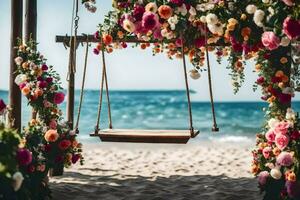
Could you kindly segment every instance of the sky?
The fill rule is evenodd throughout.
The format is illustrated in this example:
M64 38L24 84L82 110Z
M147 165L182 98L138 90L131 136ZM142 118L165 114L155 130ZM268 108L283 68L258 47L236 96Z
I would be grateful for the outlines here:
M139 48L131 48L130 45L127 49L117 50L110 54L106 57L109 86L113 90L164 90L185 89L183 69L181 60L169 60L165 54L153 56L151 50L142 50ZM55 36L70 34L72 9L72 0L38 0L37 33L38 49L48 60L48 65L53 65L55 69L61 76L65 87L67 83L66 78L68 62L68 52L61 43L55 43ZM211 55L212 78L213 82L214 95L216 101L255 101L260 100L260 94L259 90L254 93L252 87L257 77L253 72L254 66L253 62L249 62L245 69L246 79L243 86L238 94L234 96L228 69L226 69L227 64L226 57L221 65L217 63L215 57ZM4 0L0 0L0 89L7 90L9 81L9 68L10 20L10 1ZM80 7L79 14L80 19L78 33L83 33L92 34L97 30L97 25L103 21L104 16L111 8L111 1L97 0L97 12L93 14L89 12L82 6ZM100 84L101 71L101 58L93 54L90 48L88 63L86 89L98 89ZM193 80L189 78L190 88L198 93L192 97L196 101L209 101L207 72L204 72L199 80ZM79 46L77 54L76 88L80 88L84 57L84 47ZM192 69L192 65L188 63L188 69Z

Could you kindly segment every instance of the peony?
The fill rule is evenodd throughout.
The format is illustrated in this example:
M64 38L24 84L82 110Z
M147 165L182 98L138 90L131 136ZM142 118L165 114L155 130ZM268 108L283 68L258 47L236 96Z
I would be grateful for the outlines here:
M300 182L287 181L286 183L286 187L288 195L290 198L294 198L295 200L300 198L300 189L299 191L300 186Z
M59 148L62 150L66 150L67 149L71 146L71 142L68 140L62 140L59 144Z
M145 30L150 31L148 30L152 30L157 27L159 23L158 20L158 16L155 14L151 12L145 12L142 19L142 26Z
M287 36L290 40L293 39L298 38L300 35L300 21L298 20L293 19L290 17L288 17L284 20L283 25L283 31Z
M257 7L255 5L251 4L246 7L246 12L249 14L254 14L257 9Z
M274 132L277 134L286 134L288 131L289 126L290 128L290 124L288 122L284 121L283 121L279 123L275 126Z
M193 69L189 71L189 74L192 79L196 80L200 78L201 76L201 74L197 71L199 70Z
M13 185L14 192L15 191L17 191L21 188L24 178L21 172L15 172L12 177L13 182L14 180Z
M281 134L277 135L276 135L275 139L275 143L277 147L281 150L285 149L287 146L289 142L289 137L285 135Z
M261 186L265 185L269 176L269 172L265 171L263 171L259 173L258 177L258 181Z
M282 166L288 167L292 165L293 163L293 155L292 157L291 153L287 152L281 152L278 156L276 160L277 164L281 165Z
M265 135L265 136L269 143L270 142L274 142L275 140L276 135L273 130L269 130Z
M148 12L156 13L158 8L156 3L152 2L148 3L145 7L145 11Z
M293 6L294 4L294 0L282 0L285 4L289 6Z
M49 130L45 133L44 137L47 142L53 142L58 141L56 140L60 137L59 136L57 132L57 130L49 129L51 130Z
M60 92L54 94L53 102L56 104L61 104L64 100L65 96L64 93Z
M158 12L161 18L166 19L168 19L172 16L173 12L172 8L170 6L166 5L162 5L158 8Z
M29 165L32 161L32 154L28 149L23 148L21 149L20 149L17 151L17 155L16 156L19 164L23 166L25 166Z
M206 17L206 21L208 25L214 25L218 23L218 18L215 14L211 13L209 13Z
M135 24L131 21L129 19L125 19L123 22L123 23L122 27L125 28L123 29L130 33L134 32L136 29Z
M264 18L265 14L263 10L256 10L254 14L253 19L256 25L260 27L263 27L263 23L262 22Z
M280 44L280 39L276 36L274 32L269 31L262 33L262 37L261 40L264 46L269 50L274 50L278 48Z
M279 180L282 176L282 172L281 174L280 168L279 170L276 166L275 168L271 169L270 173L271 177L272 177L277 180Z
M1 116L4 112L5 114L6 109L6 105L4 101L1 99L0 100L0 114Z
M272 148L270 147L265 147L262 152L264 157L264 158L268 159L269 158L272 151Z

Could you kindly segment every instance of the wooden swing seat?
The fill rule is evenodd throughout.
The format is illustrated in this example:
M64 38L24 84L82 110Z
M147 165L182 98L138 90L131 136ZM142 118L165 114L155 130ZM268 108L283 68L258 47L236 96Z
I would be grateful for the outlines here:
M97 131L99 132L90 134L90 136L96 136L100 138L102 142L124 142L147 143L171 143L186 144L192 136L191 135L190 130L142 130L122 129L107 129L103 130ZM194 132L193 137L194 137L199 134L199 130L194 130Z

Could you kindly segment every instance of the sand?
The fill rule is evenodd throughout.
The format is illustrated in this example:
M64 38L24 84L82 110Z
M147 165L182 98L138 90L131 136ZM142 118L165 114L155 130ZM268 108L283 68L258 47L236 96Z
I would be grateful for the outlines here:
M84 154L86 161L84 166L78 165L66 170L63 176L59 177L54 177L50 179L50 186L53 191L53 197L58 200L97 199L126 199L133 200L140 199L163 200L168 199L177 200L184 199L189 200L193 199L208 200L257 200L262 198L257 187L257 182L250 173L251 157L251 149L254 145L249 144L243 145L235 143L203 143L183 145L118 144L114 143L85 144Z

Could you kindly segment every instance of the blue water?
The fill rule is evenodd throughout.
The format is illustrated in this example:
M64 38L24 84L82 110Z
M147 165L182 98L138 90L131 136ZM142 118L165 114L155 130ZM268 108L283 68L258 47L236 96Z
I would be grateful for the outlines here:
M187 129L189 125L185 91L111 91L110 94L112 113L112 119L114 128L150 129ZM194 127L202 132L196 140L214 139L239 141L240 140L254 140L255 134L259 131L263 121L263 109L267 104L260 102L219 102L215 103L215 107L218 125L221 130L217 133L211 133L212 121L211 107L209 102L192 102ZM90 138L89 133L93 131L95 126L97 113L99 91L92 90L85 91L84 101L80 123L80 133L79 138L86 142L98 142L98 138ZM101 118L101 128L107 128L108 124L106 99L104 97L103 111ZM26 104L26 99L23 97L23 123L25 126L30 116L30 111ZM0 91L0 97L7 102L8 91ZM296 111L300 111L300 102L294 102L293 107ZM76 105L78 105L79 95L79 91L76 91ZM61 107L64 112L66 106L64 102Z

